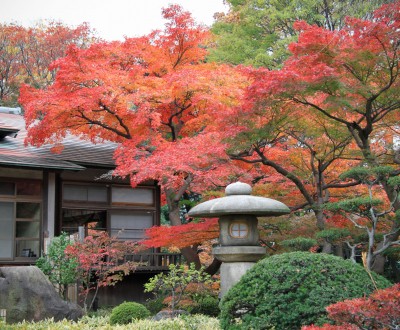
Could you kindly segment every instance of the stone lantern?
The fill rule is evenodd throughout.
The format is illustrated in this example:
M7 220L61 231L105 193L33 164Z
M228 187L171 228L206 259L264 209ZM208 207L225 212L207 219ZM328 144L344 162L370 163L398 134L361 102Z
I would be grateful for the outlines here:
M228 291L231 286L238 282L244 273L266 254L266 248L259 246L258 220L256 216L279 216L290 212L289 208L284 204L278 201L263 197L251 196L252 187L245 183L237 182L227 186L225 192L225 197L214 199L197 205L189 211L189 216L208 218L219 217L220 234L219 241L220 245L213 249L213 255L222 262L220 271L221 277L221 297Z

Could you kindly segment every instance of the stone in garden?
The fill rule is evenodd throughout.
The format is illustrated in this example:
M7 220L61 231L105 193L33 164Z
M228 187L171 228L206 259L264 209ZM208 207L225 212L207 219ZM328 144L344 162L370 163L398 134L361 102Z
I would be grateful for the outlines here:
M0 309L6 309L6 319L7 323L16 323L24 320L29 321L37 321L49 318L54 318L55 322L63 319L76 320L83 316L83 311L79 306L62 300L51 283L38 267L34 266L20 266L16 267L0 267Z
M159 312L151 319L154 321L158 321L177 317L181 315L189 315L189 313L187 311L183 310L174 310L176 311L168 310L163 310Z

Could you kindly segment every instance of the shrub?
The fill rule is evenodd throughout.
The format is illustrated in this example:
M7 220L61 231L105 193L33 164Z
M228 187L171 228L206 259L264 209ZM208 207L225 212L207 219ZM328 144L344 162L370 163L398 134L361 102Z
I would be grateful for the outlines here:
M242 278L237 284L230 289L221 302L221 325L223 329L243 329L247 324L262 320L265 324L269 324L278 329L298 329L303 325L315 324L320 325L328 321L325 309L330 304L347 299L362 297L371 293L375 287L368 273L361 266L335 256L324 254L317 254L305 252L294 252L274 256L261 260L248 272ZM390 282L381 276L373 274L374 281L379 289L391 286Z
M318 243L315 239L303 237L297 237L297 238L285 240L280 243L282 246L292 251L307 251L312 247L318 244Z
M66 247L72 244L68 235L64 232L59 236L53 238L48 248L48 253L39 258L36 262L36 266L45 274L63 299L66 299L67 288L69 284L76 283L76 276L77 274L76 269L78 264L76 258L68 258L65 252Z
M145 305L150 312L152 316L156 314L164 308L164 306L163 302L164 298L163 296L158 296L160 297L155 297L157 298L147 300Z
M121 325L130 323L134 319L143 319L150 316L149 310L143 305L138 303L132 302L124 302L112 310L110 318L110 325L120 324Z
M220 311L219 306L219 301L217 297L211 296L201 296L195 298L195 304L188 309L188 311L192 314L201 314L209 316L218 316Z
M170 306L173 312L180 302L185 296L188 287L194 283L205 283L203 284L211 283L211 276L204 272L203 266L200 270L196 270L194 263L191 263L188 268L183 265L178 266L172 265L169 266L169 272L165 274L163 273L158 274L150 279L148 283L145 284L145 292L154 292L160 296L168 296Z

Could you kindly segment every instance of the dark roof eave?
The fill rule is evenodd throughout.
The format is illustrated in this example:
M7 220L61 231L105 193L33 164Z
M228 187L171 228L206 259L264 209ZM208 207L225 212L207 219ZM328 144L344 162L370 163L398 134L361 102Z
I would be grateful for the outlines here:
M114 164L102 164L96 163L90 162L92 163L86 162L75 162L73 163L78 165L76 166L81 166L87 168L87 167L94 168L98 168L115 169L116 167L116 165Z
M25 163L19 163L3 161L0 161L0 166L16 167L21 168L21 167L25 168L42 169L66 170L77 171L81 171L86 169L85 167L78 165L73 164L69 165L65 164L54 164L56 165L48 164L43 164L37 163L39 164Z

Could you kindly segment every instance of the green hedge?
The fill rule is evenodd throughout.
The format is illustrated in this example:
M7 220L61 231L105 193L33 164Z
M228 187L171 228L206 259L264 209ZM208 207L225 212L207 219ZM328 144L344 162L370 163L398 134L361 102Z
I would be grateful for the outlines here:
M262 260L246 273L238 283L228 291L221 303L221 313L220 320L222 329L240 329L249 328L249 325L264 324L269 327L274 326L277 330L300 329L302 325L328 323L325 307L333 303L346 299L366 296L374 291L375 287L369 275L363 267L346 260L331 255L302 252L293 252L273 256ZM382 276L374 274L374 280L378 288L390 287L391 283Z

